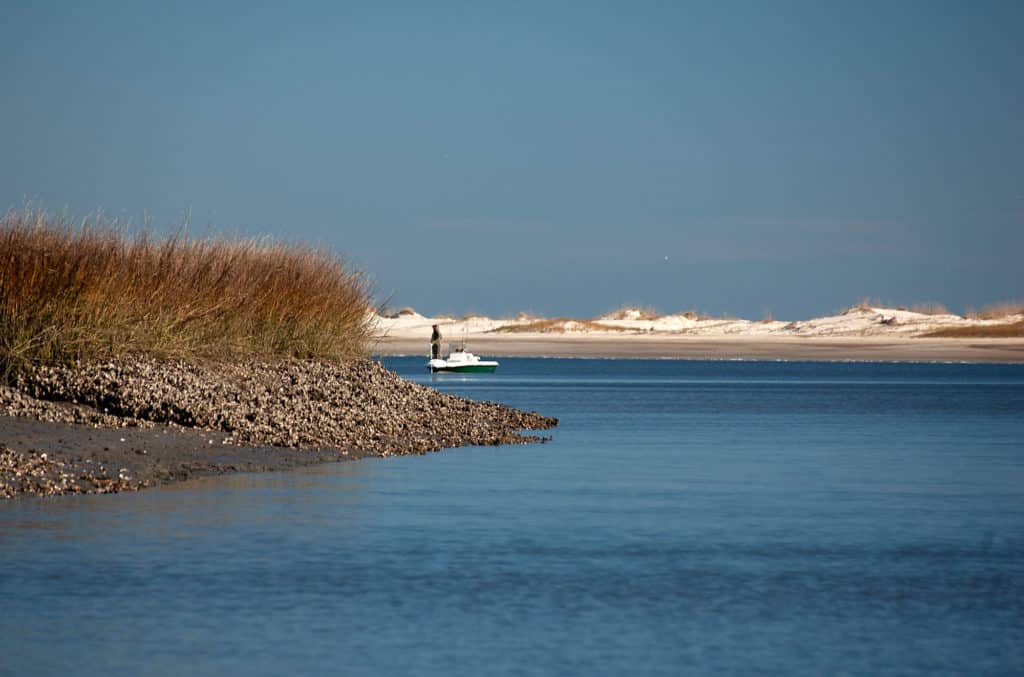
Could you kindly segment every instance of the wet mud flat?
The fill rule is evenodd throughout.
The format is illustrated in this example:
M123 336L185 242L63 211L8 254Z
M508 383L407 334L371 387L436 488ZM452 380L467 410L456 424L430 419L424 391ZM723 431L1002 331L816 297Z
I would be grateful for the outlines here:
M193 430L163 425L141 428L98 428L83 424L42 421L22 417L0 416L0 497L9 498L24 495L46 496L73 493L109 493L129 491L205 476L237 472L261 472L284 471L318 463L362 458L377 455L367 450L307 449L303 450L278 447L242 447L225 444L227 435L221 432Z
M252 362L224 365L200 365L137 358L75 367L40 367L26 372L10 387L0 387L0 497L129 491L199 476L238 472L279 471L330 461L424 453L455 446L520 444L550 439L522 431L554 428L558 420L491 402L476 402L405 381L374 361L359 360L343 365L298 361L272 363Z

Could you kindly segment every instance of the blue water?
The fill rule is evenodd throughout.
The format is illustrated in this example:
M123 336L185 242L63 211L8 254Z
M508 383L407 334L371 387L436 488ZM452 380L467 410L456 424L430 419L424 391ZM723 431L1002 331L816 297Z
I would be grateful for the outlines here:
M432 455L327 465L291 473L235 476L124 495L0 502L0 674L182 674L561 675L681 674L1024 674L1024 366L761 363L609 360L504 359L497 375L431 377L422 373L422 358L385 360L393 370L448 391L541 411L563 421L548 445L455 449Z

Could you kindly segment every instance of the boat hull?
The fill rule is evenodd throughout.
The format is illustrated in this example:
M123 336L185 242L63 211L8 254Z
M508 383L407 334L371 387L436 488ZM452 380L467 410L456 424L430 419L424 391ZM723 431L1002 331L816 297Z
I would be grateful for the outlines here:
M497 369L498 364L474 364L470 365L465 365L438 367L431 367L432 373L492 373Z
M456 350L446 359L433 358L427 364L432 373L446 372L451 373L493 373L498 366L499 362L492 360L482 360L474 354L464 350Z

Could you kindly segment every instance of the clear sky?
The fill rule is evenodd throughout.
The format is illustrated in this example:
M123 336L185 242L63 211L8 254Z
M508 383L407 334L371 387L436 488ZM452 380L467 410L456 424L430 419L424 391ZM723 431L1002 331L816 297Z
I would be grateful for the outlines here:
M830 313L868 296L897 304L939 300L955 311L1024 295L1024 2L524 2L61 2L0 0L0 208L19 208L28 200L79 216L96 211L170 228L191 213L190 233L262 235L317 244L343 254L374 277L379 298L425 312L591 316L626 304L744 316L795 319Z

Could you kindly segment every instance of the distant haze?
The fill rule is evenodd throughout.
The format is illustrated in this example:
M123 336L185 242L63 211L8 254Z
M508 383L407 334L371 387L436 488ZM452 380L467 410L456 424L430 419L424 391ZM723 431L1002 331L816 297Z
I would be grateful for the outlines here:
M6 1L0 31L0 207L20 209L26 200L81 216L97 210L169 231L190 217L189 233L259 235L309 242L343 253L374 276L380 300L424 312L593 316L625 304L749 317L803 318L830 313L868 296L898 305L937 300L958 313L971 305L1024 298L1024 2L435 3L310 3L259 8L253 3L46 3Z

